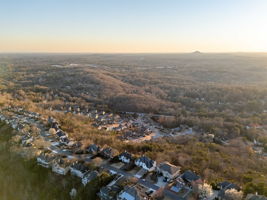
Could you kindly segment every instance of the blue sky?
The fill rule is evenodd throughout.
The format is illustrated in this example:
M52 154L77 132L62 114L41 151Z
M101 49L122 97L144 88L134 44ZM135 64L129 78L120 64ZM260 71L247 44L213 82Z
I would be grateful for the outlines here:
M196 50L211 52L244 51L266 51L267 47L267 11L267 0L261 0L94 0L0 0L0 52L188 52Z

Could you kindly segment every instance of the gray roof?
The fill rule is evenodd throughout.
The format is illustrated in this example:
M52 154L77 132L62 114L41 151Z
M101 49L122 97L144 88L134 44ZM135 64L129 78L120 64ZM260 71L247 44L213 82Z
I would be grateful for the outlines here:
M61 143L68 144L70 142L68 138L66 137L61 137L60 140Z
M233 189L240 190L240 187L235 184L231 183L227 181L223 181L225 182L218 183L218 187L220 187L220 188L225 190L229 189Z
M70 166L73 168L82 172L83 173L87 172L89 169L89 168L82 163L81 163L77 161L75 162Z
M129 187L125 188L124 192L129 194L130 195L136 199L134 200L140 200L143 198L139 195L139 191L134 187Z
M65 167L69 166L69 163L62 159L63 158L59 158L55 160L54 159L54 163L58 164L60 167Z
M267 200L267 197L266 197L262 195L248 194L246 198L246 200Z
M38 157L39 158L47 162L49 162L55 159L55 156L53 154L47 153L42 152Z
M56 133L57 136L59 137L66 136L66 135L62 130L58 130Z
M105 195L109 195L110 189L109 187L105 186L100 189L100 193Z
M96 170L89 172L86 174L85 173L85 177L87 177L87 179L91 180L97 177L99 173L97 172L99 171L94 171Z
M153 167L153 166L155 162L156 161L154 161L149 158L145 156L142 156L136 160L140 161L139 162L145 163L146 167L149 168Z
M59 130L59 126L58 122L53 122L51 126L52 129L53 127L56 131Z
M120 157L124 157L128 159L132 160L132 155L126 151L122 153L118 156Z
M113 157L114 153L113 149L109 147L105 148L99 153L106 158L110 158Z
M219 197L224 197L225 193L226 190L231 189L240 190L240 187L227 181L225 181L220 183L216 186L220 187L220 190L218 194Z
M121 187L115 184L111 186L105 186L100 189L100 196L104 196L103 195L107 197L109 198L107 199L115 199L115 198L120 191L121 191ZM103 199L105 199L104 197Z
M174 174L178 172L179 170L180 172L180 167L173 165L167 162L162 162L164 163L160 163L159 168L161 170L166 171L170 174Z
M195 173L190 170L187 170L182 176L182 178L186 181L190 182L195 181L201 178L199 177L201 176L196 175Z
M95 154L99 152L100 148L100 147L95 144L91 144L91 145L86 148L88 149L86 149L88 153L90 153Z

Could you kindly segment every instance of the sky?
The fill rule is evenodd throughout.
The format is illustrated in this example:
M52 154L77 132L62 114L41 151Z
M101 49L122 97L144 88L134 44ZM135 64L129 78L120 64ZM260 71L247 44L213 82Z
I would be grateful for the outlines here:
M267 52L267 0L0 0L0 52L65 52L112 53L168 53L200 51L205 52Z

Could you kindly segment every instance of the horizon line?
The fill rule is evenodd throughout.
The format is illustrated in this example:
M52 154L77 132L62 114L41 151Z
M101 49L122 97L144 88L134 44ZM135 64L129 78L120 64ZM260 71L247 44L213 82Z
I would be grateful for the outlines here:
M78 51L71 52L65 51L67 52L61 51L47 51L49 52L43 51L37 51L33 52L29 51L17 51L19 52L13 51L0 51L0 54L191 54L195 53L204 54L223 54L242 53L258 53L256 54L263 53L267 53L267 51L217 51L201 51L195 50L197 51L173 52L76 52Z

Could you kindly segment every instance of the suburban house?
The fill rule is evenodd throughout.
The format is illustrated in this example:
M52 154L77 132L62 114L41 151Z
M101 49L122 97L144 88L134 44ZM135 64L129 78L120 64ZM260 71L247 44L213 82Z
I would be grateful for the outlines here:
M34 140L32 136L28 137L22 137L22 141L21 142L22 146L27 147L33 146L32 145L33 140Z
M94 155L97 155L99 153L100 149L100 147L99 146L95 144L93 144L89 145L86 149L87 153Z
M176 178L180 174L180 170L181 168L177 166L173 165L168 162L162 162L164 163L160 163L157 168L158 173L162 174L167 180L171 180Z
M155 170L156 166L156 161L154 161L149 158L145 156L141 156L141 157L135 160L135 164L140 167L148 171L152 171Z
M147 190L148 189L138 184L131 186L127 186L118 194L117 199L118 200L148 200L149 198L149 197L146 192Z
M74 150L76 148L77 149L81 147L82 146L81 142L77 141L79 142L74 142L71 146Z
M181 176L182 179L188 184L192 186L199 183L202 183L201 177L197 175L193 172L190 170L188 170L184 172Z
M89 172L86 173L82 179L82 182L84 186L88 183L94 179L99 175L98 171L94 171L96 170Z
M240 187L235 184L229 182L227 181L223 181L225 182L221 182L217 184L217 188L219 188L221 190L233 189L240 190Z
M118 157L118 159L122 162L126 163L130 163L132 160L133 159L131 154L125 151L126 152L121 153Z
M53 128L57 131L60 129L59 124L56 122L52 122L51 128Z
M62 130L58 130L56 133L57 137L61 138L62 137L66 137L67 136L66 133L65 134Z
M125 181L125 179L121 177L123 176L117 176L113 181L108 184L108 185L101 188L99 193L98 194L101 200L112 200L116 199L116 198L119 193L123 188L122 184L123 185Z
M114 150L110 147L106 147L108 148L104 148L100 153L101 156L107 159L113 158L115 155Z
M48 124L52 125L55 121L56 123L56 121L53 117L49 116L47 120Z
M49 168L52 162L55 158L55 156L50 153L44 152L42 152L37 158L37 163L42 166L46 168Z
M174 183L170 188L170 190L177 193L181 191L179 190L182 190L185 186L186 188L185 182L183 180L177 179Z
M63 145L68 145L70 141L66 136L64 137L60 137L59 141L60 139L60 143L65 144Z
M83 177L86 173L87 172L89 171L89 168L84 165L83 163L77 161L73 163L70 167L71 174L72 174L78 177L83 178Z
M219 189L218 196L219 199L224 199L225 195L225 191L229 189L234 189L238 191L240 190L240 187L235 184L231 183L227 181L225 181L217 184L217 188Z
M55 159L52 164L52 171L59 174L64 175L66 175L70 170L70 168L69 163L60 158L59 159Z
M171 192L176 194L176 199L179 200L184 200L188 199L188 196L192 195L192 189L186 185L185 181L181 178L180 177L176 178L174 182L171 186L171 187L166 190L165 192L166 194L167 190L171 191Z
M267 200L267 197L266 197L262 195L252 194L248 194L245 199L246 200Z
M121 191L121 187L117 186L118 185L114 185L110 187L106 186L101 188L99 194L98 192L98 196L99 196L101 200L112 200L116 199L117 194Z

